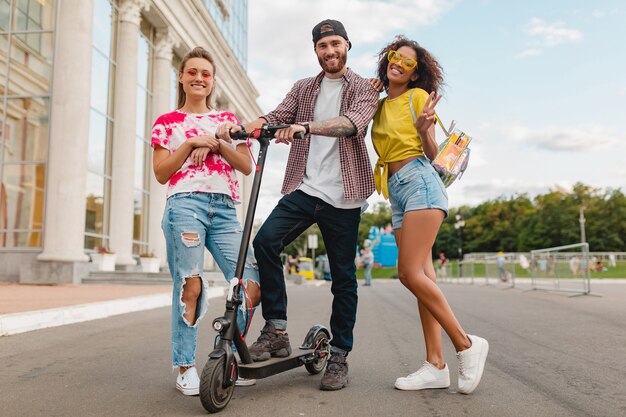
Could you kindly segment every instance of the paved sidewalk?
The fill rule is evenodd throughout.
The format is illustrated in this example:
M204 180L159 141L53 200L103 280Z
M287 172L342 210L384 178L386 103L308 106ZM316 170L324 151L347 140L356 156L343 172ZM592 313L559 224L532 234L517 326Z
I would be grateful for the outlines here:
M171 285L154 286L140 285L60 285L53 286L25 285L9 283L0 283L0 336L20 333L28 331L74 323L171 305ZM221 297L224 293L224 287L209 287L209 298Z

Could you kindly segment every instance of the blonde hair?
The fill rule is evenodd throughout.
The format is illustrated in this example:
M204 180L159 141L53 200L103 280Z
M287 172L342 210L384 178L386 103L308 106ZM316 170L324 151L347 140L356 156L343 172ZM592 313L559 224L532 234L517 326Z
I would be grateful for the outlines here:
M180 64L179 69L179 75L183 73L185 67L188 60L194 58L201 58L206 60L212 64L213 70L213 77L215 77L216 71L216 67L213 58L209 52L203 48L198 46L189 51L183 58ZM185 103L186 99L186 94L184 91L182 83L178 81L177 106L177 110L183 107ZM212 109L211 103L211 99L214 91L214 84L213 88L210 93L206 98L206 104L209 109Z

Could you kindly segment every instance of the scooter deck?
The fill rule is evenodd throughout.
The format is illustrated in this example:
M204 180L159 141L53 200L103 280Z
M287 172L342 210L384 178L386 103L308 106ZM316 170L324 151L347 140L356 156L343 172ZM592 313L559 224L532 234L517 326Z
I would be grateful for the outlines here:
M315 350L313 349L300 349L296 352L293 352L290 356L283 358L271 358L268 360L259 362L255 362L248 364L238 363L239 376L250 379L250 378L259 379L267 377L292 369L299 367L305 363L304 358L314 354Z

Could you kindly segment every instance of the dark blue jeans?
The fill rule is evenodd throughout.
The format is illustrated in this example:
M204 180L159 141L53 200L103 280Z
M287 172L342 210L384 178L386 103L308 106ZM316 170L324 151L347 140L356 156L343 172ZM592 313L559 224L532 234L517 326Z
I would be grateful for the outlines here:
M327 250L332 277L331 291L333 295L332 311L330 323L332 335L331 345L347 351L351 350L353 343L353 329L356 321L357 299L357 288L355 259L361 208L351 209L338 209L317 198L300 191L296 191L282 198L258 232L253 242L257 262L259 269L261 287L262 313L266 321L272 319L287 320L287 296L280 254L284 248L315 222L319 227Z

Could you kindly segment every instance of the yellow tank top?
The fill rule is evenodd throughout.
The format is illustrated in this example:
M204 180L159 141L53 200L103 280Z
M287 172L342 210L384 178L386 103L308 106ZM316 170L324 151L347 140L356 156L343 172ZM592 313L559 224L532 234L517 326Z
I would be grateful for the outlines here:
M393 99L384 98L380 102L373 120L372 133L372 139L373 145L379 157L374 170L375 183L377 192L388 199L388 189L387 185L388 175L388 163L400 161L413 156L420 157L424 155L422 143L414 124L410 108L409 99L412 93L413 104L416 115L420 114L429 95L424 89L414 88Z

